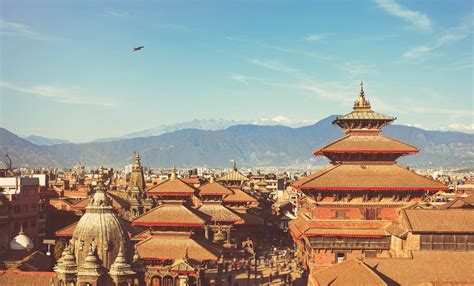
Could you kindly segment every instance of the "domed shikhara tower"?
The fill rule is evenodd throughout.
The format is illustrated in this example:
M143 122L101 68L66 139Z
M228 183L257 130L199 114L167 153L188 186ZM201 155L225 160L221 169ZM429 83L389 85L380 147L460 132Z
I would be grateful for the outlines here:
M64 253L69 258L74 257L77 267L77 283L89 283L92 285L118 285L123 282L132 282L136 277L136 273L130 270L133 256L133 252L127 232L124 225L122 225L111 203L111 200L107 194L107 188L104 182L104 175L102 167L99 170L99 177L95 192L92 196L86 208L86 211L78 223L70 243L69 250ZM57 268L58 278L61 271L62 262L58 262ZM126 269L127 271L120 271L120 269ZM64 261L63 256L60 261Z
M153 201L147 197L146 192L146 184L142 165L141 164L141 159L140 154L136 151L134 163L132 167L128 189L127 195L130 203L130 218L134 218L139 216L150 210L153 206Z

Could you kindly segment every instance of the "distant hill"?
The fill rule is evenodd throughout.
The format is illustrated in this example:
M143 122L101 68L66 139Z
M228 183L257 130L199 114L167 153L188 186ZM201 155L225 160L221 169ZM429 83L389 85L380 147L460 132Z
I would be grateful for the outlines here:
M237 160L240 166L253 167L286 166L303 166L327 164L325 160L312 158L312 151L344 135L342 129L331 124L335 116L330 116L312 125L296 128L282 126L238 125L219 130L186 129L155 136L121 139L116 141L79 144L60 144L49 146L38 146L20 138L4 129L1 129L0 151L10 153L16 166L27 164L31 166L52 166L71 167L78 161L88 166L95 166L102 164L108 166L122 167L133 162L133 150L141 151L144 165L154 167L169 167L174 164L179 167L207 166L212 167L227 167L233 159ZM429 131L413 127L397 125L391 125L385 128L384 135L421 148L421 154L403 157L399 162L413 166L468 167L474 165L474 135L457 132Z
M277 116L270 119L264 119L248 121L229 120L219 119L195 119L191 121L183 122L172 124L167 124L159 125L153 128L143 130L131 133L118 137L96 139L90 142L108 142L123 139L127 139L141 137L158 136L163 134L186 129L215 130L221 130L232 126L245 124L260 125L282 125L292 127L298 127L309 124L307 121L297 121L286 118L282 116Z
M45 146L49 146L57 144L66 143L71 143L70 141L66 140L49 138L35 135L29 135L31 136L24 137L22 138L28 141L37 145Z

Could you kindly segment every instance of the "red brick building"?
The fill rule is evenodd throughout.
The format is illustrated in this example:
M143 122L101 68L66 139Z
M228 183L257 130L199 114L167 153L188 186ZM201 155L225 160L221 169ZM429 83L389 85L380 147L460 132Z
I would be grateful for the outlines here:
M396 161L399 157L419 152L417 148L396 140L380 135L382 128L396 119L373 111L361 85L360 94L351 113L336 118L333 122L344 130L345 136L315 151L314 156L326 156L331 162L330 166L299 180L292 186L307 196L306 204L299 211L298 218L289 224L292 235L297 246L301 260L311 273L317 270L354 257L390 257L390 234L384 229L391 222L398 219L397 210L412 203L422 201L424 197L433 192L447 189L445 185L417 174L398 165ZM310 274L309 284L314 283Z
M8 251L11 240L18 235L21 229L32 241L35 248L42 244L44 237L44 219L40 221L39 208L40 192L39 178L17 177L5 177L0 179L0 251Z

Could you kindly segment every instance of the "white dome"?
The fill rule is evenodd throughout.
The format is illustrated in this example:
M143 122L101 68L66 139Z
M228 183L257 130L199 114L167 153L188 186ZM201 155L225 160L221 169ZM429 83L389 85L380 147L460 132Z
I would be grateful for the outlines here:
M26 235L22 232L20 232L20 234L13 238L11 242L10 243L10 248L13 250L30 250L34 248L33 243L31 239Z

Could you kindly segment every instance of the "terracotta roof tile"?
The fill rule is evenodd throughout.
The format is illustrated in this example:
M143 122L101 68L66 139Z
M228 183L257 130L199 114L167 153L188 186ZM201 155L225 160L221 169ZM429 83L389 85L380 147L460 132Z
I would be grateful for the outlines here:
M199 211L210 217L212 222L237 222L242 220L243 219L229 209L228 209L219 202L205 202L202 206L198 208L198 212Z
M443 210L437 209L402 209L402 216L406 221L409 228L412 232L426 232L469 233L474 233L474 209L447 209Z
M217 261L222 253L222 248L202 238L192 237L190 233L168 232L164 232L160 233L155 233L150 237L138 243L137 248L140 257L145 260L174 260L183 258L188 250L188 257L193 260L202 261Z
M326 153L379 153L417 153L419 150L415 147L390 138L382 136L368 136L348 135L323 147L313 153L315 155L320 155Z
M78 221L76 222L71 224L63 228L58 230L55 232L55 236L60 237L72 237L77 226L78 222Z
M199 187L199 195L232 195L233 193L231 190L224 186L216 182L213 183L209 182Z
M345 115L337 117L334 121L333 123L337 121L344 120L383 120L392 121L396 119L396 118L378 113L371 110L367 110L369 111L353 111Z
M293 185L295 188L303 190L447 190L446 186L440 182L425 177L394 164L369 164L365 165L351 164L339 164L330 166L297 181Z
M78 224L78 221L58 230L55 232L55 236L62 237L72 237L76 228ZM138 233L137 229L131 225L131 222L121 217L118 217L119 222L120 222L128 233L130 237L133 236Z
M373 269L367 266L364 262L357 259L351 259L316 272L313 275L320 285L342 286L349 285L385 286L388 285Z
M169 179L162 182L154 186L147 190L147 194L152 195L160 195L183 196L190 196L194 194L196 190L191 186L179 178Z
M233 170L230 172L225 174L221 177L216 180L220 181L248 181L249 179L244 175L238 171L234 170Z
M50 285L52 279L54 281L56 286L57 281L56 272L26 272L18 271L6 270L4 271L0 271L0 285L12 285L16 286L31 285Z
M351 220L324 220L310 221L300 218L296 219L289 223L290 228L296 236L339 236L362 237L374 237L387 236L388 234L383 228L390 222L384 221Z
M130 205L129 205L128 201L124 200L124 199L110 193L106 193L111 199L112 201L112 205L116 211L117 210L128 209ZM88 197L71 206L72 209L81 210L85 210L85 209L89 202L90 198Z
M239 189L233 189L233 191L234 193L225 197L224 197L223 201L226 202L248 202L250 203L258 201L253 197Z
M180 203L176 202L167 202L154 208L148 212L138 217L132 221L132 225L151 226L204 226L207 221L194 211Z
M413 251L413 258L363 258L363 261L374 270L383 275L390 285L423 285L446 285L474 285L474 271L472 271L472 263L474 260L474 252L425 251Z

